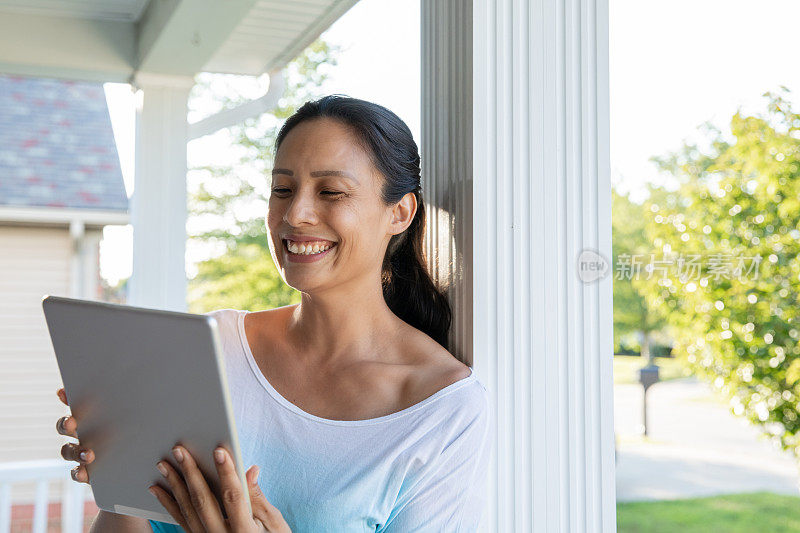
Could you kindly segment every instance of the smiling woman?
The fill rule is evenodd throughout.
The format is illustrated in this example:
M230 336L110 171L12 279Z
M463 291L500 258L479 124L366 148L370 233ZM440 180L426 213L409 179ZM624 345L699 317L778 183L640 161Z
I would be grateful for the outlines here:
M430 279L423 250L425 219L418 148L406 124L390 110L373 103L336 94L304 104L283 126L278 135L267 216L271 255L284 281L302 293L300 304L255 312L225 308L209 312L219 324L229 386L245 465L259 465L259 482L248 484L281 519L266 531L476 531L483 512L493 423L487 391L469 367L447 350L451 311L445 293ZM178 526L150 521L153 531L180 531ZM213 530L198 523L192 530ZM180 508L172 515L181 522Z

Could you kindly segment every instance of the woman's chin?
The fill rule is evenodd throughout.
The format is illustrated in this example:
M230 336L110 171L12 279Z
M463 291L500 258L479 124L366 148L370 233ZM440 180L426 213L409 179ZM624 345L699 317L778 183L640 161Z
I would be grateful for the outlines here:
M291 265L283 267L284 277L284 281L293 288L304 291L317 287L324 281L322 276L318 273L308 271L301 268L297 268Z

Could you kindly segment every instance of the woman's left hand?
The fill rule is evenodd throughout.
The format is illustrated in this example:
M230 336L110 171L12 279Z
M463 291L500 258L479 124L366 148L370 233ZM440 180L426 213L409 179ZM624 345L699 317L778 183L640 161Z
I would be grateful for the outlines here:
M219 504L197 464L186 448L176 445L172 450L181 472L176 471L168 461L160 461L157 465L171 487L172 495L158 485L152 485L149 490L185 531L193 533L217 532L248 533L291 533L290 529L279 510L268 502L257 484L258 468L255 464L246 473L249 494L244 494L231 457L223 447L215 449L215 456L221 452L222 462L214 460L220 480L224 507L228 517L224 518ZM250 499L252 514L248 510L246 497Z

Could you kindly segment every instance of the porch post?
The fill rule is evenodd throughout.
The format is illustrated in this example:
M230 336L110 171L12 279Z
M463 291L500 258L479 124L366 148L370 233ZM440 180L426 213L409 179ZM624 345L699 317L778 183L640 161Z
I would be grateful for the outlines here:
M612 274L592 282L580 281L576 262L585 248L611 259L611 237L608 93L608 0L443 0L422 3L422 150L424 193L430 207L429 246L436 275L455 283L450 293L454 308L453 347L474 369L493 399L497 425L484 522L484 531L607 532L616 530L612 357Z
M186 296L185 251L187 210L186 195L187 102L189 92L195 81L190 77L150 75L138 74L134 83L138 91L136 118L135 171L134 191L131 200L131 221L133 228L133 268L128 290L128 304L186 312Z

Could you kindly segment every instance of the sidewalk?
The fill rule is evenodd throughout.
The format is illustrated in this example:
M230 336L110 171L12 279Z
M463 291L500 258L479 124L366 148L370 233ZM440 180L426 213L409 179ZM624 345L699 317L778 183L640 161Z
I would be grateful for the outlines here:
M769 441L758 439L759 431L747 421L730 413L726 404L704 383L693 377L656 383L648 390L648 438L641 435L643 387L638 384L615 384L615 424L617 440L617 501L656 500L708 496L720 494L765 491L800 496L798 485L798 469L791 454L773 446Z

